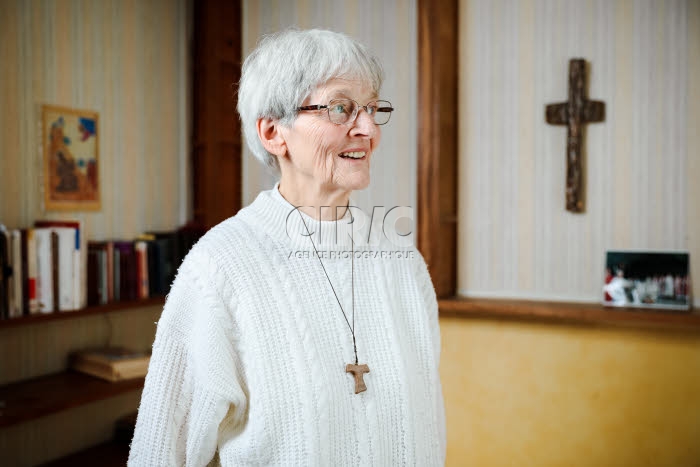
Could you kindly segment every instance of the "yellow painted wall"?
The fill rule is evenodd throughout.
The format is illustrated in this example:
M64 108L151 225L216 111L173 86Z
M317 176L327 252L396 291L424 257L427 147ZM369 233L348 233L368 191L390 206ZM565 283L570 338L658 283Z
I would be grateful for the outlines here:
M448 466L545 466L589 467L699 466L700 459L700 333L652 331L602 327L590 327L475 319L441 318L442 350L441 372L447 412Z

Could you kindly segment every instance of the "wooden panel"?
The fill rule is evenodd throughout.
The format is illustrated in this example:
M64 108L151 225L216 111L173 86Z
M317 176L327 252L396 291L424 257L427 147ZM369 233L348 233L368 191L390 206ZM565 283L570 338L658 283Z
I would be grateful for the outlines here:
M457 86L458 2L454 0L445 0L438 2L418 0L418 105L419 111L418 134L418 209L417 216L418 248L426 259L438 297L454 296L456 286L457 176Z
M201 144L196 144L195 142L192 152L192 164L193 204L194 208L193 213L193 218L201 223L204 215L204 209L205 203L203 198L204 192L203 185L205 181L204 176L203 165L206 160L206 148Z
M220 143L216 144L216 152L215 157L211 159L215 165L208 167L210 180L219 177L219 183L211 183L209 192L211 209L209 211L208 217L213 224L220 222L235 214L241 205L241 186L240 181L241 168L240 157L241 151L240 144ZM229 181L236 180L236 182Z
M216 1L216 11L210 10L214 15L211 22L215 24L216 33L213 50L218 58L223 62L229 62L240 66L241 58L241 8L240 1L225 1Z
M240 144L241 140L240 122L236 108L237 104L237 84L240 79L240 73L241 69L239 63L225 62L220 63L217 78L218 82L217 87L221 96L227 96L217 102L218 125L217 134L219 137L219 141L225 141Z
M194 112L193 152L192 156L195 224L209 228L236 213L241 206L241 136L235 106L234 84L240 80L241 56L241 1L210 0L195 3Z
M196 145L206 140L208 133L208 128L211 118L206 118L216 106L210 108L211 104L216 105L216 100L211 100L208 96L211 79L207 75L214 72L209 70L201 64L197 63L195 67L193 81L193 138Z
M696 332L700 331L700 312L686 313L654 311L638 309L624 309L610 308L596 304L553 302L488 299L452 298L439 300L439 308L442 316L451 315L462 317L515 319L520 320L592 325L612 325L647 328L683 330Z

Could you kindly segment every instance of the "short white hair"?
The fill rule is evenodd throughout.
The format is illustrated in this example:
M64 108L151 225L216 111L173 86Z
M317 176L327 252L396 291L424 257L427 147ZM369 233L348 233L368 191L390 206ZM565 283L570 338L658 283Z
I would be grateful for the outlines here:
M369 85L378 96L384 77L384 73L378 58L364 45L344 34L326 30L313 29L309 30L288 29L280 32L264 36L243 64L238 92L238 110L247 144L255 157L274 171L279 173L279 165L276 156L266 151L258 137L256 125L259 118L277 119L283 125L291 125L298 113L296 109L318 87L335 78L356 79Z

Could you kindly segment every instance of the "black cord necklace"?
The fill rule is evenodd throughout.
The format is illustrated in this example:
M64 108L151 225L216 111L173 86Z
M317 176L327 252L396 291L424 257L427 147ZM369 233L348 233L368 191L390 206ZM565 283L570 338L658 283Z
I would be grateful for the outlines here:
M367 364L358 364L356 337L354 332L355 324L355 313L354 306L355 302L354 291L354 242L353 229L351 224L351 279L352 301L352 326L350 323L331 281L317 249L307 225L301 212L297 209L322 268L346 322L350 330L352 335L355 360L354 364L350 363L346 365L346 373L352 373L355 380L355 394L366 391L367 388L363 378L364 374L370 371Z

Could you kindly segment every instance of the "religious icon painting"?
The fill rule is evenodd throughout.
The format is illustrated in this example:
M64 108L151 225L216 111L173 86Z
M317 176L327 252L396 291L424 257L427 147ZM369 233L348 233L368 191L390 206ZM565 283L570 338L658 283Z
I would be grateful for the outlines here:
M607 251L606 258L605 278L603 288L603 304L609 306L690 310L691 296L689 270L689 254L685 252L612 251Z
M44 192L45 210L95 211L100 209L99 150L98 116L97 112L44 105L42 109L42 121Z

